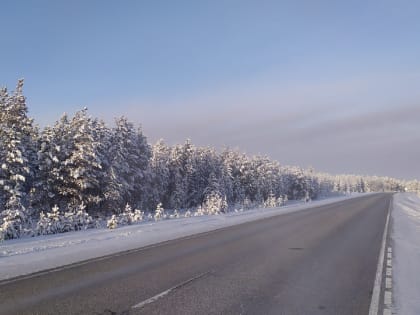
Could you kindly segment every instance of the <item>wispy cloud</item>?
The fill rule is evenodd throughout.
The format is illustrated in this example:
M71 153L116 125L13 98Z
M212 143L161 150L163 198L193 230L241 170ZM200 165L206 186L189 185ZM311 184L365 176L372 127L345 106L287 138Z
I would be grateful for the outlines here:
M366 76L329 82L299 83L275 81L271 78L257 82L242 83L238 86L222 88L183 98L160 101L129 102L129 106L122 104L113 108L116 112L126 114L130 119L141 123L148 138L153 142L162 137L170 144L182 142L189 137L196 145L226 146L237 147L250 153L266 154L286 164L310 165L326 171L338 172L342 171L372 173L381 175L390 174L391 170L395 171L394 176L420 176L419 168L409 156L420 156L417 148L420 132L420 93L412 87L420 82L420 75L410 74ZM112 110L105 115L111 116Z

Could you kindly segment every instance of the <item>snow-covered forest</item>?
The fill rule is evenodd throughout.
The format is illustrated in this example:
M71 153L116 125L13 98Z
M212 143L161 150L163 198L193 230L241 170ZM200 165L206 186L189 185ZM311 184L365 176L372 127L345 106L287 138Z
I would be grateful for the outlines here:
M221 151L208 147L196 147L190 141L170 147L162 140L150 146L142 130L123 117L117 118L113 126L108 126L102 121L89 115L86 108L70 116L64 114L53 126L40 129L29 116L21 80L12 94L4 87L0 93L0 239L10 239L22 236L72 231L97 226L100 219L108 218L108 226L112 228L120 224L127 224L147 218L155 220L183 215L215 213L260 206L271 207L280 206L288 200L309 200L325 196L358 192L393 191L420 191L420 182L414 181L408 182L387 177L344 175L333 175L316 172L312 169L284 166L264 156L248 156L235 150L225 149Z

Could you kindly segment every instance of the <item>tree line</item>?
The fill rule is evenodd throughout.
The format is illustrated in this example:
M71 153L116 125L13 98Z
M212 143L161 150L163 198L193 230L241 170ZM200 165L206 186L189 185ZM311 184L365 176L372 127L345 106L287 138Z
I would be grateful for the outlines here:
M236 150L226 148L220 151L210 147L196 147L188 140L181 144L169 146L162 139L153 145L149 144L142 130L124 117L116 118L113 126L107 126L102 120L90 116L86 108L77 112L72 116L65 114L51 126L40 129L28 115L28 110L23 92L23 80L19 80L14 92L10 93L5 87L0 90L0 223L13 213L21 216L20 222L24 225L32 220L38 221L43 212L51 211L54 207L75 213L81 209L92 216L108 216L121 214L127 206L153 213L158 205L165 209L179 210L196 209L216 198L226 211L237 206L279 205L286 200L308 200L333 194L359 192L419 190L419 181L408 182L387 177L344 175L332 175L292 166L284 166L264 156L249 156Z

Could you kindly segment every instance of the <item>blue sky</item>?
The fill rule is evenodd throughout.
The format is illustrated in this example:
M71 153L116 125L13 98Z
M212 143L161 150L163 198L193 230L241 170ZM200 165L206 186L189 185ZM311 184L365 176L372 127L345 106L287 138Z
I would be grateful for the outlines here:
M151 143L162 137L169 143L178 143L189 137L198 145L239 147L243 152L266 154L284 164L296 164L336 173L346 172L420 178L420 169L418 165L420 132L420 40L419 2L415 1L112 1L5 1L1 3L0 28L3 32L0 47L0 84L13 88L17 79L24 77L30 113L41 126L51 124L64 112L73 113L87 105L91 114L111 122L114 116L126 115L133 121L141 124Z

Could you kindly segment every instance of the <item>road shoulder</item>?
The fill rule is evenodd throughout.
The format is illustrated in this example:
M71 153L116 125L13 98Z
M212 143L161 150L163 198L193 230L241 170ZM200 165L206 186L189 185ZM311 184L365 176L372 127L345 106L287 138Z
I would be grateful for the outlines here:
M420 279L419 274L420 252L420 198L416 195L412 193L400 193L394 195L394 199L392 215L392 229L391 236L394 248L393 252L394 260L393 270L394 290L393 300L394 304L393 314L416 315L420 314Z

